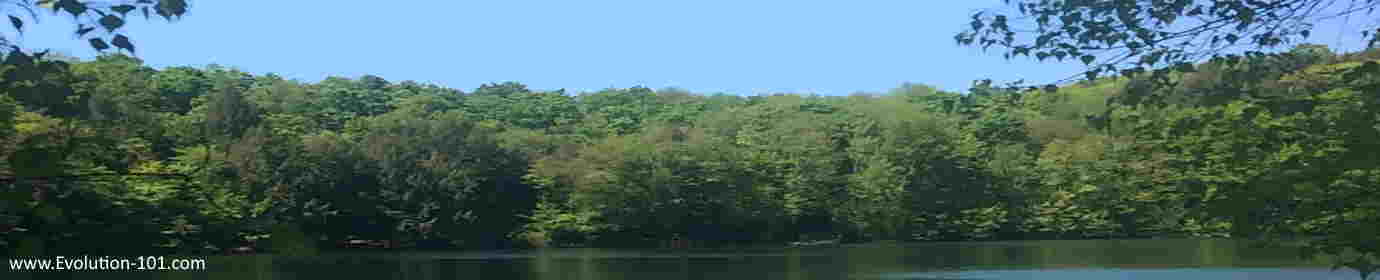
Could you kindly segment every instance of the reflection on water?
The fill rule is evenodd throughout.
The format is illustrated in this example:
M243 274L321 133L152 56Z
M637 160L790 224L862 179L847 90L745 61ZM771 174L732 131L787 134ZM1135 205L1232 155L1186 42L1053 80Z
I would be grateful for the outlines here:
M1169 279L1174 280L1185 279L1232 279L1291 280L1298 279L1321 280L1354 280L1359 278L1354 271L1334 271L1318 268L1205 268L1183 269L1125 269L1112 268L1108 269L1070 269L1048 270L992 270L937 273L900 273L883 275L878 279L915 280L980 280L1003 279L1042 280L1121 279L1136 280L1147 279Z
M1087 241L1044 241L859 245L836 248L759 249L730 252L709 252L684 255L653 251L591 249L547 249L516 253L409 253L338 255L307 259L265 256L212 258L207 262L211 271L191 272L101 274L97 273L68 274L16 275L36 279L459 279L631 279L674 280L678 279L751 280L786 279L1164 279L1185 280L1208 279L1358 279L1352 271L1333 272L1297 258L1293 248L1253 248L1242 242L1225 240L1091 240ZM0 279L25 279L6 276Z

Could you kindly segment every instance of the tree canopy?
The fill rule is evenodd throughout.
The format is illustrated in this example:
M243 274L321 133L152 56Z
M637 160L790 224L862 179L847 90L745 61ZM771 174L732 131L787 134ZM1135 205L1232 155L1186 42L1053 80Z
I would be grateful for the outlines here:
M1283 13L1318 14L1296 5L1318 1L1112 1L1015 1L1037 24L1035 43L1022 41L1004 14L980 14L959 42L1006 48L1009 55L1099 60L1098 50L1151 58L1131 62L1134 67L1177 66L1154 69L1175 82L1173 87L1148 86L1151 76L1123 75L1036 91L1013 90L980 80L966 94L910 83L884 93L825 96L786 93L754 96L697 94L678 89L614 88L578 93L530 88L519 82L488 83L470 91L367 75L306 82L219 66L154 68L127 54L109 53L84 61L7 54L28 68L0 67L0 249L11 255L106 255L209 254L239 247L287 255L310 255L372 239L411 248L496 248L546 246L652 247L675 237L721 246L838 237L846 241L901 240L905 241L1202 237L1302 240L1308 256L1325 256L1366 276L1380 264L1380 49L1338 53L1322 45L1297 45L1287 51L1227 60L1196 61L1182 42L1228 40L1220 24L1244 31L1277 29L1249 39L1257 47L1273 47L1302 32ZM150 9L169 20L186 11L181 1L135 1L103 8L72 1L23 2L79 16ZM1219 22L1176 33L1156 30L1214 18ZM1356 7L1373 7L1372 1L1355 0Z
M4 178L0 246L13 254L147 254L153 252L203 253L244 246L281 254L315 254L352 240L394 240L403 246L426 248L493 248L523 246L651 246L675 236L712 244L777 243L841 236L847 241L892 240L910 241L1185 237L1281 238L1310 236L1309 249L1355 267L1376 257L1374 225L1380 222L1380 178L1377 73L1362 70L1380 57L1377 51L1337 54L1324 46L1308 45L1289 50L1312 58L1235 64L1209 62L1196 65L1201 71L1178 74L1182 87L1145 89L1136 78L1105 79L1043 91L1015 91L978 82L965 94L909 83L887 92L836 96L785 94L750 96L697 94L677 89L613 88L581 93L535 89L516 82L489 83L470 91L367 75L301 82L219 66L151 68L138 59L116 53L70 64L38 59L39 72L0 79L0 178ZM1121 107L1114 100L1146 95L1140 91L1179 97ZM122 238L121 247L85 242L96 236ZM1250 76L1220 69L1252 68Z

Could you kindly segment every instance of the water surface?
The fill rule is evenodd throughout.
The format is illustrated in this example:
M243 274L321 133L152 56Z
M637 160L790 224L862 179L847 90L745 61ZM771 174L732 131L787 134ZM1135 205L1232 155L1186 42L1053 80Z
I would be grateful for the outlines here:
M516 252L421 252L334 254L310 259L267 256L218 257L208 260L209 272L95 274L29 275L42 279L76 278L81 279L489 279L568 279L647 280L707 279L718 280L830 279L1160 279L1187 280L1250 279L1254 280L1313 279L1360 279L1353 270L1330 271L1321 262L1300 260L1293 248L1259 248L1246 242L1227 240L1087 240L1081 241L968 242L899 244L891 243L857 245L828 248L765 248L684 254L654 250L579 249L545 249Z

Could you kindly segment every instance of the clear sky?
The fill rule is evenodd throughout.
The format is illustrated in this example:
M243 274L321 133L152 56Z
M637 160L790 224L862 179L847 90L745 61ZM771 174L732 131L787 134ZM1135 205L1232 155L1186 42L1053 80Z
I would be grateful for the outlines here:
M193 0L190 13L178 22L132 20L127 30L138 48L138 56L154 67L219 64L255 73L275 73L289 78L314 82L328 76L356 77L370 73L391 81L416 80L469 91L485 82L518 81L537 89L564 89L577 92L613 87L678 87L697 92L747 94L778 92L845 94L857 91L883 91L907 82L933 85L948 90L965 91L974 79L1053 81L1078 73L1082 68L1076 63L1038 63L1023 59L1008 62L998 54L957 46L952 39L975 9L997 7L1001 0L932 1L928 0L869 1L752 0L646 1L585 0L581 1L393 1L255 0L221 1ZM19 42L26 48L48 48L86 59L95 55L85 41L75 39L70 18L50 16L32 25Z

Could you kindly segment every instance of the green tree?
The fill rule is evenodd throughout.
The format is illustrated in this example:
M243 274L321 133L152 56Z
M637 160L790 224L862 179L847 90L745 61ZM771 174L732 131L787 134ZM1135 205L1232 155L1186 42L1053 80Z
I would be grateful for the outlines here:
M634 133L642 127L644 121L648 121L661 112L662 108L661 104L657 103L655 92L648 88L642 87L635 87L626 89L608 89L593 93L585 94L577 97L582 112L587 116L601 119L604 125L603 129L607 129L616 134L627 134Z
M518 215L528 214L535 201L530 187L520 181L527 164L521 153L504 149L494 136L496 128L466 118L459 112L436 113L426 117L399 112L358 120L359 124L367 127L360 141L364 154L377 168L378 191L366 193L381 209L386 225L400 233L417 234L417 227L424 224L440 237L463 242L468 246L487 248L508 246L501 243L519 224Z
M193 101L198 97L210 92L211 82L201 69L189 67L169 67L156 72L150 77L153 89L161 100L156 109L157 111L184 114L190 111L195 105Z
M373 80L373 84L360 81L337 77L330 77L312 86L313 95L321 103L322 117L327 120L322 126L328 129L339 129L344 127L345 123L357 118L380 115L391 110L388 100L389 96L385 94L379 80Z

